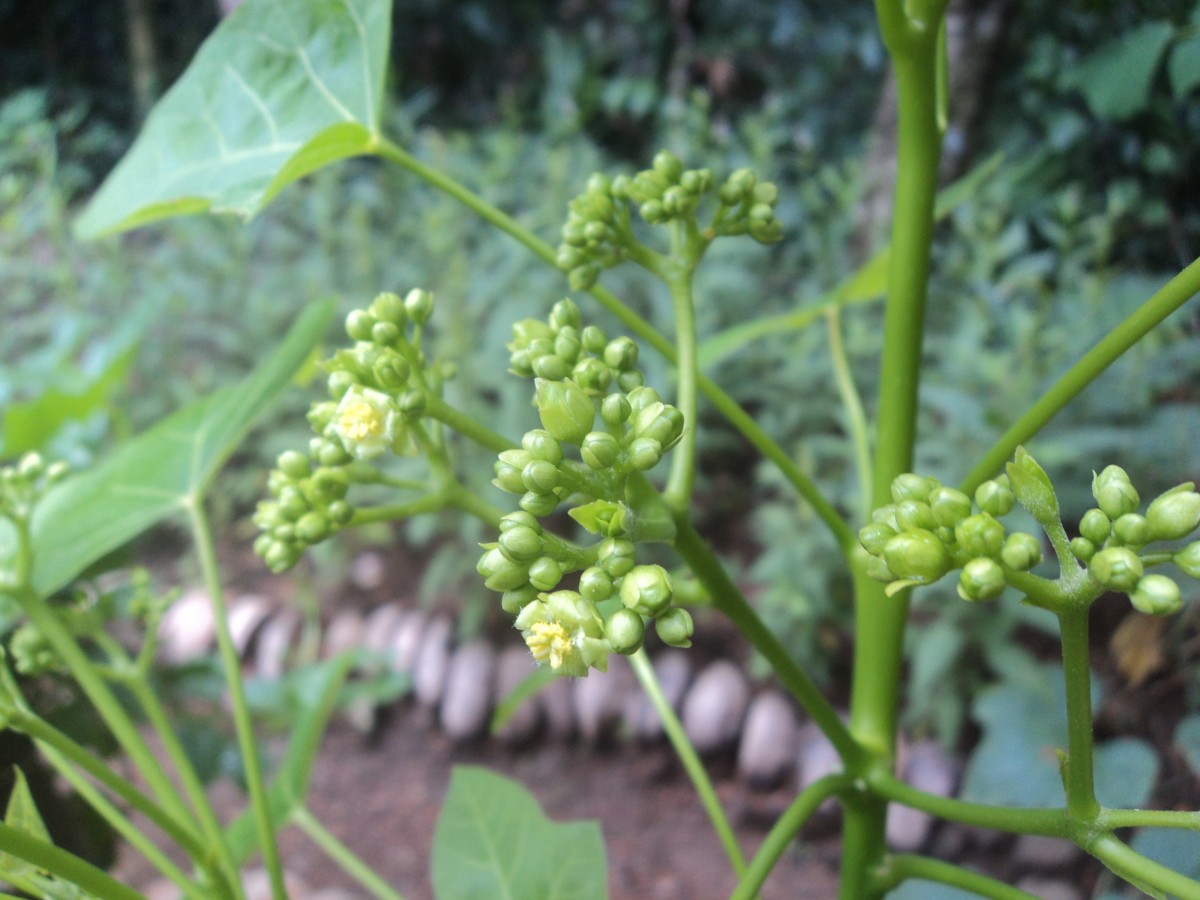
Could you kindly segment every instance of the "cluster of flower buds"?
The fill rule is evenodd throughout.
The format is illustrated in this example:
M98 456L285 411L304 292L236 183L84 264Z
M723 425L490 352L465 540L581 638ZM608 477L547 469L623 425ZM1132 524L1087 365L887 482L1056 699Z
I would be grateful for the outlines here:
M1191 535L1200 524L1200 496L1191 482L1180 484L1150 502L1144 514L1139 514L1140 497L1125 471L1118 466L1109 466L1093 477L1092 492L1098 506L1086 511L1079 523L1079 536L1071 540L1071 550L1080 561L1086 563L1089 575L1106 589L1127 594L1135 608L1148 615L1170 615L1182 607L1181 591L1176 581L1166 575L1145 573L1146 566L1163 561L1165 556L1187 575L1200 579L1200 541L1194 541L1175 552L1147 554L1143 552L1150 543L1179 541Z
M868 575L889 584L889 592L908 586L930 584L952 571L959 571L958 594L969 601L992 600L1004 590L1014 573L1025 573L1042 560L1042 543L1035 535L1008 531L999 520L1019 502L1045 527L1054 528L1059 512L1052 486L1041 467L1022 448L1003 476L981 484L972 498L931 478L905 473L892 482L893 503L876 510L858 537L869 555ZM1091 586L1084 589L1093 596L1104 590L1126 593L1136 609L1147 614L1164 615L1178 611L1182 604L1180 588L1169 576L1145 573L1146 567L1171 561L1186 574L1200 579L1200 540L1175 551L1144 553L1145 546L1156 541L1177 541L1188 537L1200 524L1200 497L1192 483L1181 484L1160 496L1139 515L1140 497L1123 469L1111 465L1093 478L1093 493L1098 506L1086 512L1079 523L1079 536L1069 542L1070 553L1085 566Z
M711 169L685 169L679 158L665 149L654 156L652 167L631 177L623 175L611 179L599 173L590 178L586 190L571 201L556 260L559 268L567 273L573 290L586 290L594 284L601 271L636 255L637 240L632 232L632 211L633 207L647 224L658 225L678 221L695 223L698 206L716 187ZM734 172L717 193L717 206L706 236L748 234L761 243L778 242L783 231L773 212L779 193L771 182L758 182L754 172L744 168Z
M29 452L14 464L0 468L0 516L15 521L26 521L34 505L48 487L62 480L69 472L68 464L61 461L47 464L37 452Z
M537 660L566 675L585 675L588 668L605 668L608 652L634 653L643 643L647 619L653 619L660 638L674 646L689 646L693 623L687 611L674 605L670 575L658 565L637 565L636 542L669 539L673 524L652 505L638 503L640 475L654 467L683 436L683 414L644 384L636 367L637 344L625 337L611 341L595 326L583 328L578 310L570 300L556 304L547 322L526 321L514 325L513 370L536 379L536 404L543 426L524 435L520 447L499 453L493 484L519 497L520 510L501 519L499 541L486 544L477 568L489 588L502 593L502 606L512 614ZM570 500L569 516L600 540L582 549L547 531L539 521ZM564 577L579 571L578 590L555 590Z
M330 400L315 404L307 415L316 435L310 441L307 454L295 450L282 453L267 480L272 499L260 502L254 519L261 531L254 548L272 571L281 572L293 567L308 547L324 540L349 523L355 511L346 498L352 483L375 481L378 473L368 461L385 453L409 454L414 452L410 424L425 412L428 385L420 346L421 330L433 311L433 297L428 291L413 289L404 299L391 292L380 293L366 309L355 310L346 317L345 330L355 343L324 362Z

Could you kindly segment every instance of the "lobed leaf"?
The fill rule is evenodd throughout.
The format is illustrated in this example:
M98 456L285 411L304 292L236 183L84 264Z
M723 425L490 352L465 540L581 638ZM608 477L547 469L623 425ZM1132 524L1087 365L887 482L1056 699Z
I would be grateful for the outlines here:
M606 895L605 853L598 823L586 822L558 824L546 819L534 797L516 783L479 767L454 767L449 791L435 829L432 863L433 888L439 900L463 900L501 897L551 900L602 900Z
M287 184L332 161L369 152L377 139L390 38L391 0L313 0L304 4L279 0L250 0L227 17L204 43L186 71L152 111L133 146L103 184L75 226L81 238L128 230L158 219L207 211L253 217Z

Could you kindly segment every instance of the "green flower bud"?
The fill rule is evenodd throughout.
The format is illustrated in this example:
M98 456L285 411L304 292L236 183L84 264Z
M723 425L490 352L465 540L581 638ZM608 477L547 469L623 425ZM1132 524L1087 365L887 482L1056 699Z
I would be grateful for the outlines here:
M298 562L300 554L295 550L284 543L275 540L263 556L264 562L271 571L278 574L288 570Z
M1004 526L991 515L986 512L970 516L959 523L955 528L955 538L964 553L972 557L985 557L994 558L998 556L1004 543L1006 532Z
M1126 514L1135 512L1140 502L1139 494L1130 481L1126 471L1116 465L1109 465L1100 474L1093 477L1092 492L1097 504L1112 520Z
M933 488L937 486L934 480L912 473L905 473L896 477L891 484L891 495L895 504L905 500L927 501Z
M48 466L46 470L45 478L48 485L52 485L61 481L70 473L70 464L65 461L58 460Z
M549 325L542 321L534 319L524 319L512 324L512 341L507 345L510 350L522 349L530 346L535 340L552 340L553 332Z
M590 468L598 471L610 468L616 461L620 452L620 444L616 437L606 432L593 431L586 436L581 446L581 456L585 464Z
M602 173L593 173L589 178L586 185L588 193L595 193L607 195L613 193L613 181L606 175Z
M636 365L638 357L638 345L630 337L622 336L611 340L604 349L603 357L606 364L619 371L627 371L633 369Z
M1179 486L1161 495L1150 504L1146 513L1146 518L1149 528L1150 540L1176 540L1186 537L1200 525L1200 493L1194 492L1192 483Z
M390 347L401 337L402 333L400 328L392 322L378 322L371 328L371 341L375 344L381 347Z
M374 317L364 310L355 310L347 315L345 322L345 329L349 337L357 341L370 341L373 327L376 323Z
M616 427L627 421L633 411L628 399L623 394L612 394L605 397L601 404L601 417L609 426Z
M499 489L508 493L518 494L524 493L526 489L521 470L502 461L497 461L494 465L495 477L492 482Z
M392 292L382 292L375 297L369 308L369 312L378 321L391 323L397 326L403 326L407 318L404 302L398 295Z
M1056 495L1049 477L1037 461L1021 446L1016 449L1014 460L1006 466L1006 471L1009 476L1012 489L1017 500L1039 524L1059 523L1059 507Z
M572 366L568 361L554 354L545 354L532 359L532 372L538 378L553 381L563 381L571 374Z
M545 430L535 429L526 433L522 439L522 446L529 454L532 460L541 460L556 465L563 460L564 454L560 442Z
M933 530L937 525L929 505L923 502L911 499L906 499L896 503L896 520L900 530L904 531L918 529Z
M339 369L330 373L327 380L327 384L330 396L339 401L346 393L350 389L358 384L357 378L351 373L343 369Z
M777 186L771 182L761 182L755 186L752 195L755 202L773 206L777 204L779 194Z
M418 325L426 323L432 314L434 303L433 295L429 292L415 287L406 296L404 301L406 313L411 320Z
M1096 544L1083 537L1076 537L1070 541L1070 549L1077 559L1085 563L1089 562L1093 557L1097 550Z
M687 192L695 196L705 193L712 185L712 170L702 169L700 170L689 170L683 173L680 179L680 185Z
M610 538L602 541L598 549L598 565L609 577L614 579L623 577L634 567L635 553L634 544L630 541L618 538Z
M527 527L537 530L540 528L537 518L523 510L518 510L507 514L500 519L499 526L499 530L502 534L514 528Z
M1118 541L1127 546L1140 547L1151 541L1150 530L1147 518L1136 513L1128 513L1118 518L1113 524L1113 531Z
M544 460L537 459L530 462L522 471L522 481L529 492L540 494L549 494L558 486L560 479L559 471L555 465Z
M344 500L337 500L329 504L327 511L327 516L332 523L338 526L344 526L350 523L353 517L354 511L352 506Z
M302 541L309 544L314 544L322 541L330 534L329 522L325 516L317 512L310 512L301 517L295 525L295 534Z
M594 325L589 325L583 329L580 336L583 348L589 352L595 354L601 354L608 341L606 334L602 329Z
M681 176L683 169L680 159L668 150L661 150L655 156L652 164L655 171L671 182L677 182Z
M584 229L584 235L588 245L594 247L609 240L612 234L607 225L600 221L590 221L585 224Z
M1176 582L1167 576L1156 574L1150 574L1142 577L1137 583L1136 588L1130 595L1130 601L1134 608L1147 615L1163 616L1174 614L1182 608L1182 598L1180 589Z
M964 493L956 489L947 487L937 487L929 493L928 501L934 520L938 525L952 528L965 518L971 514L972 506L971 498Z
M1087 511L1080 521L1079 528L1080 534L1096 545L1103 544L1108 538L1112 529L1112 522L1104 512L1098 508L1094 508Z
M309 504L302 492L293 487L287 487L280 492L278 509L287 519L295 521L310 510Z
M313 475L312 485L313 491L317 498L326 503L344 498L349 491L349 478L345 472L339 469L321 468Z
M556 302L552 308L548 321L551 331L558 332L566 326L577 330L582 327L582 315L576 304L569 297Z
M1095 553L1089 562L1088 572L1095 580L1105 587L1117 591L1128 592L1133 590L1143 575L1143 563L1135 552L1125 547L1108 547Z
M612 381L612 370L599 359L589 357L579 361L572 371L570 377L586 391L590 394L601 395L606 392Z
M668 220L668 213L661 201L657 200L650 200L639 205L639 212L644 221L651 225L660 224Z
M995 517L1000 517L1008 514L1013 509L1016 499L1012 489L997 480L990 480L982 483L976 490L974 499L976 503L983 512Z
M577 385L569 381L558 382L539 378L536 382L536 400L543 427L557 439L578 446L592 429L595 417L595 405L592 399Z
M281 454L277 459L277 467L291 479L299 479L309 476L311 469L308 457L298 451L290 450Z
M578 330L572 326L563 326L558 331L554 340L554 353L572 364L577 360L582 349L582 343Z
M534 492L526 492L517 503L524 510L537 517L548 516L557 509L559 501L558 497L552 493L543 494Z
M642 617L631 609L622 608L615 611L605 623L604 632L606 638L615 652L625 655L629 655L635 652L642 646L645 633L645 627Z
M1020 572L1028 571L1041 562L1043 557L1041 542L1035 536L1021 532L1014 532L1008 536L1001 551L1001 562L1010 569Z
M772 219L768 221L751 221L747 230L752 239L762 244L770 244L775 243L782 239L783 231L781 224L777 220Z
M687 648L691 646L691 638L694 632L694 625L691 615L687 610L680 607L673 607L655 619L656 632L662 641L670 646L682 648Z
M945 545L931 532L921 529L901 532L887 541L884 550L884 558L888 567L898 579L930 583L940 579L951 567L951 557Z
M530 584L539 591L551 591L556 587L563 577L563 569L561 563L550 557L544 556L537 559L528 567L528 579Z
M885 583L890 583L897 580L896 576L887 565L882 556L869 556L866 563L865 571L868 576L874 580Z
M598 279L601 270L597 264L587 264L573 269L568 273L568 283L572 290L579 291L586 291L591 289Z
M660 615L669 607L673 592L670 576L665 569L657 565L640 565L632 568L622 579L619 591L619 595L624 606L646 616L653 617Z
M600 567L594 566L583 571L580 576L579 589L582 596L593 603L600 603L612 596L615 590L612 579Z
M671 185L671 181L659 172L651 170L646 170L637 174L633 179L632 190L642 201L660 198L665 190Z
M896 508L895 504L888 504L872 511L871 516L871 521L889 525L894 531L900 531L896 516Z
M1191 577L1200 579L1200 541L1195 541L1190 543L1173 555L1172 560L1175 565Z
M958 589L959 595L964 599L974 602L994 599L1002 593L1006 584L1003 570L999 564L990 558L983 557L969 560L961 571Z
M405 391L398 399L397 404L402 414L409 419L418 418L424 414L427 406L427 398L423 391L416 389Z
M639 438L632 442L629 448L629 460L632 467L639 471L648 471L658 464L662 457L663 451L661 444L657 441L649 438Z
M513 590L526 584L529 580L527 568L506 558L497 546L485 551L476 568L477 572L484 577L486 587L493 591L502 592Z
M583 245L585 241L581 229L572 230L569 224L563 228L563 237L564 243L557 248L555 259L555 264L561 271L571 271L586 261L586 255L578 247Z
M537 529L522 525L503 532L499 538L498 547L507 559L514 562L530 562L540 556L543 550L543 541Z
M627 393L644 385L644 376L642 372L636 369L620 372L617 377L617 385L620 390Z
M858 534L861 545L873 556L880 556L883 552L887 541L896 535L897 531L885 523L873 522L860 529Z
M657 391L652 387L646 386L642 386L627 392L627 399L631 406L632 415L639 413L644 409L654 404L661 403L661 398Z
M539 592L529 584L515 589L503 592L501 600L501 605L505 612L516 616L527 606L537 600Z

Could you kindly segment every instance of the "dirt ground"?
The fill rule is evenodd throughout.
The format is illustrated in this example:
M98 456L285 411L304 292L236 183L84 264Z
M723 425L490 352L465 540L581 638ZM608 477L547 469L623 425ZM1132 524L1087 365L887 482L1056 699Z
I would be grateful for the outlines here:
M436 820L454 765L483 765L520 782L537 797L547 815L556 820L598 819L607 851L609 897L642 900L727 897L736 883L717 838L668 746L639 747L627 742L601 747L548 742L518 750L502 749L489 740L458 745L428 725L426 713L411 703L398 708L377 735L369 738L343 722L335 723L326 736L312 779L308 806L333 834L356 852L409 900L432 898L428 865ZM764 900L825 900L836 895L837 842L830 836L799 845L781 860L762 894ZM718 793L735 826L745 855L753 855L773 820L790 799L789 791L753 792L732 777L720 759L714 765ZM313 890L340 888L346 899L368 896L295 828L280 836L285 868ZM155 878L142 861L126 853L117 866L118 878L145 889ZM226 816L245 803L230 783L216 784L214 801Z

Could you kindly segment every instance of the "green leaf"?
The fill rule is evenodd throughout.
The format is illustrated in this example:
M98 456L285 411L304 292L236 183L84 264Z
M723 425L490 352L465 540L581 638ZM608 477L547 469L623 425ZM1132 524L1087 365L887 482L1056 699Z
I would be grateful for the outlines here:
M52 389L28 402L9 405L4 411L1 436L3 456L10 458L18 457L27 452L40 449L55 435L66 421L84 419L105 405L113 391L123 379L133 357L133 347L121 354L97 377L81 391L74 394Z
M328 721L336 706L340 691L357 658L354 652L348 652L320 663L293 671L288 677L291 695L289 706L294 709L293 718L294 723L285 754L268 789L268 804L272 820L278 830L305 801L313 764ZM251 812L248 808L226 828L227 840L237 862L243 864L258 848L259 834Z
M1105 44L1085 59L1064 77L1064 86L1080 89L1094 115L1102 118L1123 119L1142 111L1147 105L1154 77L1174 30L1171 24L1159 20L1144 24Z
M1191 714L1180 721L1174 733L1174 742L1181 750L1188 765L1196 776L1200 776L1200 714Z
M14 784L7 803L4 823L47 843L52 843L50 835L38 810L31 791L21 769L14 766ZM11 874L21 873L26 874L34 871L34 867L23 860L8 854L0 853L0 871Z
M1168 71L1171 87L1176 99L1182 99L1200 84L1200 35L1181 41L1175 45L1168 60Z
M551 900L602 900L606 895L605 855L599 824L591 822L556 824L545 817L535 798L521 786L481 767L454 767L449 791L435 829L432 863L433 887L438 900L461 900L506 897Z
M495 734L501 731L523 703L531 699L558 677L554 670L547 666L538 666L530 671L497 705L489 725L489 734Z
M267 204L283 186L332 161L370 152L377 141L390 38L391 0L250 0L225 19L203 45L187 70L153 110L134 145L100 189L77 223L79 236L88 237L127 230L157 219L206 211L252 216Z
M1145 741L1134 738L1119 738L1097 745L1094 761L1094 775L1097 798L1104 806L1112 808L1134 808L1142 806L1149 800L1158 774L1159 762L1157 754Z
M51 489L35 510L32 525L35 588L44 595L56 590L96 560L168 516L201 502L204 490L256 419L263 413L301 365L330 320L334 307L333 300L309 306L298 318L277 349L241 383L208 396L180 410L117 449L105 461Z

